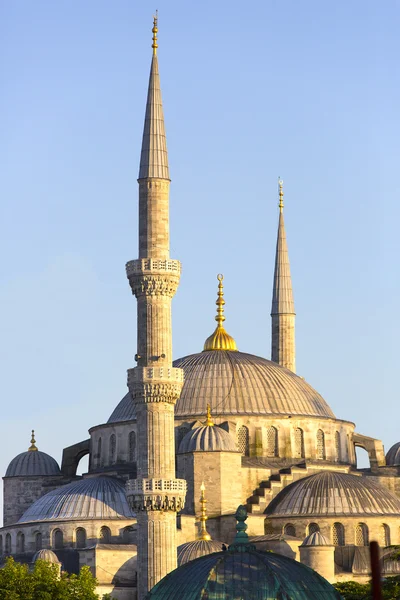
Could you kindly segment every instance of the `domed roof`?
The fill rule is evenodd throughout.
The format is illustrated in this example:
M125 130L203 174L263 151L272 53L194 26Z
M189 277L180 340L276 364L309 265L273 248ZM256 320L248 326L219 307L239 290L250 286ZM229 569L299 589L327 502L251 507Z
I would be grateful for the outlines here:
M34 563L38 560L43 560L50 563L60 564L60 561L59 561L57 556L52 550L48 549L41 549L35 553L32 559L33 564Z
M278 364L263 358L237 351L205 351L179 359L174 362L174 367L183 368L185 377L183 388L175 408L175 417L199 417L205 414L208 402L219 416L256 414L261 415L303 415L334 418L334 414L325 401L305 380Z
M374 482L368 477L362 477L351 474L327 471L306 477L291 484L282 490L270 503L265 511L267 515L274 517L282 517L309 516L314 518L318 516L344 516L363 515L367 516L392 515L400 516L400 499L386 488Z
M48 493L33 503L21 517L19 523L42 521L67 520L102 519L130 519L135 517L128 504L123 483L116 479L109 477L96 477L81 480L62 486Z
M301 545L302 546L330 546L332 545L327 538L318 531L312 533L306 537Z
M177 547L177 552L178 566L182 565L197 558L216 552L221 552L222 550L223 542L212 540L202 540L200 539L183 544Z
M136 420L136 409L130 393L129 391L122 399L116 407L107 422L108 423L113 423L132 420Z
M5 477L47 476L52 476L61 475L61 471L57 462L54 458L47 454L38 450L36 446L36 441L34 437L34 431L32 431L31 445L27 451L16 456L10 463L6 471Z
M235 441L229 433L219 427L214 425L212 422L210 413L208 412L207 424L203 426L197 427L188 432L183 438L179 446L178 452L182 453L200 451L219 451L238 452Z
M255 546L248 543L248 537L245 532L246 526L242 521L248 517L243 507L239 507L235 517L241 521L237 526L238 532L234 542L227 551L217 552L201 557L186 563L170 573L154 586L146 597L149 600L176 600L177 596L182 600L199 600L206 597L212 599L223 598L230 600L241 598L248 600L258 600L262 598L296 598L296 600L338 600L342 597L324 578L308 567L288 557L278 554L256 550Z
M386 462L387 466L400 466L400 442L394 444L389 450L386 456Z

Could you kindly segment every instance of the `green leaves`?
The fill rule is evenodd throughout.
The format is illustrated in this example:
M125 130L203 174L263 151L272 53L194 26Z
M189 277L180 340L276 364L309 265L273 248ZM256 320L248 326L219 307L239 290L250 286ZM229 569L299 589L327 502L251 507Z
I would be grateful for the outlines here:
M344 600L372 600L371 589L371 584L362 584L352 581L348 581L334 584L335 589L343 596ZM399 600L400 596L400 576L386 578L382 583L382 592L383 600Z

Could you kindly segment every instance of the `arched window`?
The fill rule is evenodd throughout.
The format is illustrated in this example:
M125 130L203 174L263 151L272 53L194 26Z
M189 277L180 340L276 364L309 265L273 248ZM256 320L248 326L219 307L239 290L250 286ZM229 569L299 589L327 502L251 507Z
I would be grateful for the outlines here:
M11 540L11 536L10 533L8 533L6 534L5 543L5 554L7 555L11 554L12 548Z
M247 427L245 426L241 426L238 431L237 437L237 441L239 452L241 452L241 454L245 456L249 456L249 431Z
M319 460L325 460L326 456L325 451L325 438L324 433L320 428L317 432L317 449L316 458Z
M76 547L79 548L84 548L86 545L86 530L83 528L77 528L76 531Z
M52 535L53 543L53 547L56 549L62 549L63 547L63 532L59 529L57 529L53 531L53 537Z
M297 458L304 458L305 454L304 445L304 434L302 429L297 427L294 431L294 457Z
M379 542L381 546L382 547L386 547L390 545L390 529L388 525L386 524L381 524L379 531Z
M358 523L355 528L355 545L358 546L368 546L369 544L369 539L368 528L366 524L362 523Z
M283 533L286 535L287 535L295 537L296 536L296 532L295 528L293 524L286 524L284 527Z
M136 433L132 430L129 434L129 439L128 437L129 443L129 462L134 462L136 458Z
M123 531L123 543L126 544L132 544L134 543L133 539L134 535L134 531L133 527L129 526L127 527L125 527Z
M333 524L332 531L332 542L334 546L344 546L345 544L345 533L343 524L337 522Z
M102 526L100 530L100 542L102 543L109 544L111 541L111 532L108 526Z
M116 438L115 434L111 434L109 442L109 463L113 465L116 461Z
M38 551L42 549L42 534L39 532L38 531L35 535L35 550Z
M277 429L273 426L270 426L267 430L267 456L270 457L277 457L278 455L278 433Z
M310 523L308 527L308 534L310 535L313 533L319 532L320 530L320 528L318 524L316 523Z
M97 442L97 466L102 466L102 439L100 436Z
M17 537L17 553L24 553L25 551L25 536L22 532L18 532Z
M341 454L341 445L340 434L337 430L335 433L335 445L336 459L339 463L342 459Z

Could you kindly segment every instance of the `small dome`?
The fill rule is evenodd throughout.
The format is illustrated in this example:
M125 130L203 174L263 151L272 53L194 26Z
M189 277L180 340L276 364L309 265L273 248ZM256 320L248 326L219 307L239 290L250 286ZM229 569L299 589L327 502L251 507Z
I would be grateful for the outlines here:
M19 523L42 521L67 520L102 519L128 519L135 518L135 514L131 510L127 501L124 485L119 480L109 477L97 477L84 479L62 486L48 493L33 503L21 517Z
M178 559L178 566L182 565L197 558L216 552L221 552L222 550L223 542L212 540L198 540L190 542L181 545L177 547Z
M394 444L389 450L386 456L386 462L387 466L400 466L400 442Z
M183 453L201 451L209 452L214 451L238 452L235 441L230 434L218 426L212 425L205 425L203 426L194 428L185 435L180 444L178 452Z
M6 471L5 477L47 476L53 476L62 475L58 464L54 458L47 454L38 450L36 443L34 430L32 429L31 444L27 451L16 456L10 463Z
M59 561L57 556L52 550L48 549L41 549L34 554L32 561L34 563L38 560L43 560L47 562L56 564L60 564L60 561Z
M274 517L284 517L307 516L315 518L317 516L346 516L361 515L370 516L387 515L400 515L400 499L386 488L374 482L368 477L362 477L345 473L325 471L299 480L284 488L270 503L265 511L267 515Z
M312 533L306 537L301 545L302 546L330 546L332 545L327 538L318 531Z

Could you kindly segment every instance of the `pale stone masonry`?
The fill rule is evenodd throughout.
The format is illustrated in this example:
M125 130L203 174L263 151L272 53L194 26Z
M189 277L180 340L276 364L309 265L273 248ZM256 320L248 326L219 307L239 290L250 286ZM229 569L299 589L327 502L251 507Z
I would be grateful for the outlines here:
M280 199L279 206L280 210L277 240L274 276L273 285L273 294L271 314L272 320L271 345L271 360L295 372L295 312L289 260L283 212L283 196L282 181L279 181L279 193Z
M137 511L138 535L138 599L143 600L146 594L156 583L177 566L176 539L176 511L183 508L186 491L186 482L175 478L174 406L183 385L183 370L172 367L172 343L171 302L179 283L180 263L169 258L169 171L156 49L157 45L154 39L142 148L139 178L139 259L127 263L127 274L133 293L137 299L137 367L128 371L128 386L136 407L138 444L137 478L127 483L127 494L132 507ZM155 20L153 32L156 39L157 28Z

